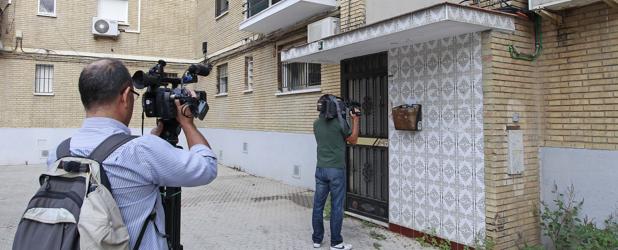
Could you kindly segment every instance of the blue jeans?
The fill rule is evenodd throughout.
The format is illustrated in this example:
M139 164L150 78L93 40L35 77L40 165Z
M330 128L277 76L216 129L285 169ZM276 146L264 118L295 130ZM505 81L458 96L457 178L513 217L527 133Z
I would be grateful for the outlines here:
M330 220L331 240L331 246L337 245L343 242L343 239L341 235L343 216L343 206L346 190L346 177L344 168L325 168L317 167L315 175L316 183L316 190L314 196L313 212L312 217L313 232L312 239L314 243L321 243L324 237L323 212L327 197L330 191L331 197L331 216Z

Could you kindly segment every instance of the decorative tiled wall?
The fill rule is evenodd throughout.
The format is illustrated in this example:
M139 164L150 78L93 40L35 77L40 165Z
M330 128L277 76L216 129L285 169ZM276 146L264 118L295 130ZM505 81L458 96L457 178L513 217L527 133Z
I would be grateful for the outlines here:
M429 233L435 233L442 238L469 245L485 236L485 188L484 184L483 103L481 48L481 37L479 33L456 36L389 50L389 108L399 105L417 103L422 104L423 112L423 130L416 132L395 130L391 117L389 117L389 134L390 222L402 226Z

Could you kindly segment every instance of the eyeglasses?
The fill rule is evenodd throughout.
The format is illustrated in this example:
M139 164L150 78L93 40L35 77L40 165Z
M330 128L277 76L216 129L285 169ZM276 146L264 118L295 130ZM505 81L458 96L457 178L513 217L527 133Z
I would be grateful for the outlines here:
M138 92L137 93L133 87L128 87L132 93L136 95L138 98L140 95Z

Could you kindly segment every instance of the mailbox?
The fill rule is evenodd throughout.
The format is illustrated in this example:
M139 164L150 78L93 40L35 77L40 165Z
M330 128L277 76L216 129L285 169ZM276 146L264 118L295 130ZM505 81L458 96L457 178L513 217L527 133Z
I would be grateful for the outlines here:
M422 105L418 104L413 104L409 105L402 105L392 108L392 115L395 128L397 130L420 131L422 128Z

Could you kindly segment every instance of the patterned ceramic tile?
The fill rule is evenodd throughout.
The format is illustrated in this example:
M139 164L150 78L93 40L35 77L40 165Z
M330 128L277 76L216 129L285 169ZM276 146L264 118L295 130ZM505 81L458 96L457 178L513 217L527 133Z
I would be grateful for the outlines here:
M439 235L451 240L471 245L476 233L485 229L485 204L483 134L483 106L482 71L474 65L481 60L480 50L481 46L480 35L475 33L412 45L392 50L389 54L389 60L398 60L389 64L391 68L405 68L405 77L391 78L389 82L389 102L394 106L414 101L423 105L423 130L418 132L396 131L391 121L389 122L390 154L392 164L390 176L398 179L390 185L398 185L395 203L395 210L391 212L391 221L396 220L417 230L429 232L435 230ZM474 20L488 17L470 15L460 11L460 18ZM426 21L412 16L412 20L420 22ZM425 17L431 20L431 14L427 13ZM411 196L404 195L411 191Z

